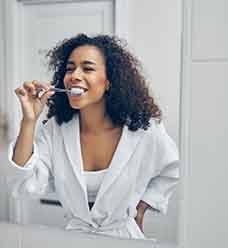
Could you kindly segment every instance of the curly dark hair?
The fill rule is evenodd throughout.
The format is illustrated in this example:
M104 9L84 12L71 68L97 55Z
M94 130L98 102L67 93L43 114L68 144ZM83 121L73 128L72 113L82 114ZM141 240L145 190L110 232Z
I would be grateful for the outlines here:
M101 35L90 37L84 34L78 34L78 35L69 39L65 39L57 44L54 48L50 50L47 54L49 69L54 71L52 82L52 84L59 88L64 88L63 80L66 70L66 65L68 58L73 50L78 47L85 45L89 45L94 46L100 50L105 60L106 72L106 76L110 83L110 88L105 94L106 111L115 126L122 126L127 125L130 130L135 131L141 128L145 130L149 127L151 118L154 118L160 122L161 120L161 111L158 106L154 101L154 98L149 94L149 90L145 78L141 72L142 66L138 59L128 51L126 41L122 40L115 36ZM50 97L47 104L49 108L47 116L48 119L54 116L58 124L60 125L71 120L74 114L78 114L80 110L74 109L70 106L67 95L65 94L55 94Z

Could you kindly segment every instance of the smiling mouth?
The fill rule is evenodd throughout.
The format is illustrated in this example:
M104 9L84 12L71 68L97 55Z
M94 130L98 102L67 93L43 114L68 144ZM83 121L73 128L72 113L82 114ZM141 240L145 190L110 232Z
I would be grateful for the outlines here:
M68 89L70 90L70 95L73 96L80 96L89 90L87 90L87 89L79 87L73 87Z

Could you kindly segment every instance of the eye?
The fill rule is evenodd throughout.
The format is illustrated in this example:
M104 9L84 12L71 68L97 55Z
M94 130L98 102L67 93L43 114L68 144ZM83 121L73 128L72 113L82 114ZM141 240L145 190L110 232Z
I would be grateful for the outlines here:
M66 68L66 72L72 72L74 69L75 68Z
M94 69L89 67L84 67L84 71L94 71Z

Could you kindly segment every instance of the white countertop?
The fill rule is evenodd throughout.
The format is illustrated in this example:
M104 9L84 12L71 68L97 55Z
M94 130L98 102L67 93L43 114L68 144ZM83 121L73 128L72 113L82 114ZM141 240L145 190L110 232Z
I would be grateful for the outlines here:
M175 248L176 246L169 244L158 244L156 245L150 241L144 240L120 239L103 236L99 235L82 233L80 234L73 231L65 231L61 229L57 228L52 228L44 226L30 225L20 225L0 222L0 248L39 248L41 247L46 248L65 248L63 247L72 248L81 247L85 248L89 247L110 248L120 248L124 247L139 248Z

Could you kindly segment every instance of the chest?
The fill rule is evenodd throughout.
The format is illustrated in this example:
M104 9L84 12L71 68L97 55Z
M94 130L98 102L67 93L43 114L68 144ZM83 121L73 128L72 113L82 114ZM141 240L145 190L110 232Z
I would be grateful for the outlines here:
M83 166L84 170L89 171L93 171L100 170L108 168L111 162L119 144L121 136L121 130L113 130L115 131L105 132L104 133L97 135L85 135L81 134L80 139L81 149L81 153L83 164Z

